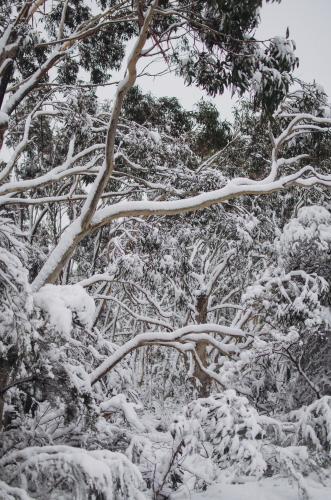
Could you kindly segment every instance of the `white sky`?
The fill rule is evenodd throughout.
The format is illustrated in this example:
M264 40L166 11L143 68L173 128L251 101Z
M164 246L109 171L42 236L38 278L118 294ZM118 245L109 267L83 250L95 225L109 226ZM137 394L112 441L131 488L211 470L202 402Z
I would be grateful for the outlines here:
M309 82L316 81L323 86L329 96L331 96L331 60L330 56L331 42L331 0L282 0L281 4L266 2L261 12L261 23L256 36L261 39L279 35L284 36L288 25L290 30L290 37L295 40L297 48L296 52L300 60L300 65L295 75ZM138 83L145 90L157 96L176 96L184 107L190 109L205 94L194 86L186 87L181 79L171 75L161 77L144 77L139 79ZM213 100L220 112L222 117L230 119L232 107L235 101L231 99L230 93L226 92L223 96L218 96ZM109 90L102 89L97 93L101 96L109 95Z

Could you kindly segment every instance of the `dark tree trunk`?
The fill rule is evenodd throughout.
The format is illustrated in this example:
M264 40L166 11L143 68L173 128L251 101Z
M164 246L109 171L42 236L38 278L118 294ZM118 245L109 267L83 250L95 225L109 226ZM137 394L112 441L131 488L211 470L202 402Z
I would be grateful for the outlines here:
M211 380L209 376L201 369L196 361L195 366L194 375L197 381L197 388L198 396L204 398L209 396L210 392L211 384ZM206 323L207 319L208 296L204 295L200 295L197 300L196 309L197 313L196 316L196 320L198 324ZM208 366L208 355L207 350L208 342L199 342L196 348L196 352L201 361L204 366Z
M4 399L5 395L3 391L6 386L8 385L11 368L7 360L3 359L0 359L0 431L1 433L3 427Z

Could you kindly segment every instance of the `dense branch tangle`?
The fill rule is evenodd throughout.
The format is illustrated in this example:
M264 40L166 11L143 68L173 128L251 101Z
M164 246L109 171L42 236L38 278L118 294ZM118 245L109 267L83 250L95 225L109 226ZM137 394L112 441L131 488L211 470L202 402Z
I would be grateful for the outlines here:
M33 1L26 1L14 21L9 23L4 32L0 41L0 103L2 114L0 125L0 146L2 146L4 134L8 125L8 118L16 109L28 94L32 92L56 65L60 61L80 42L91 37L114 23L130 21L136 19L126 15L122 17L121 13L122 9L128 6L129 2L125 1L120 1L113 7L91 18L79 26L67 37L63 39L63 26L69 1L63 1L63 9L57 39L40 45L36 47L55 47L38 69L29 76L20 80L13 86L9 88L9 83L18 54L20 48L24 42L24 32L34 21L38 23L39 11L41 7L47 10L47 15L53 10L50 0L37 0ZM5 98L6 93L10 93L9 97Z
M302 155L290 159L278 158L278 152L281 146L293 137L293 127L295 135L309 133L312 127L317 123L324 125L331 125L331 120L313 117L313 116L302 115L294 117L286 130L287 135L283 133L275 142L271 171L264 179L257 181L245 178L234 178L224 188L184 199L167 201L125 201L95 211L91 217L89 226L82 227L83 215L76 219L66 230L60 243L54 250L35 281L34 286L36 290L45 283L54 281L79 242L89 233L108 224L119 218L134 216L175 215L190 212L234 199L246 195L260 195L267 194L294 186L300 186L309 187L315 185L331 186L331 176L318 174L312 166L303 167L294 173L286 175L280 175L281 168L286 165L294 164L302 159ZM297 127L301 124L305 125L303 129ZM88 199L84 207L88 207Z
M331 175L319 175L311 165L292 171L292 167L307 157L303 154L292 158L280 158L281 152L288 142L301 135L328 130L331 120L307 114L293 115L280 115L276 118L286 123L284 130L278 137L272 137L271 169L264 178L257 180L239 177L231 180L219 189L190 196L190 193L180 192L167 183L154 183L144 178L137 178L136 173L147 173L144 164L138 166L117 147L116 140L122 131L120 117L124 100L129 89L135 84L139 59L150 54L148 38L153 32L153 23L158 11L159 2L155 0L143 13L139 7L138 25L139 33L127 62L124 77L118 85L110 116L105 122L105 116L92 118L91 132L98 134L106 133L105 142L97 143L75 153L75 136L71 138L65 161L41 175L25 180L7 180L15 171L29 143L34 122L42 117L52 120L64 112L65 106L56 104L56 90L52 90L49 99L43 97L28 114L23 125L24 129L21 139L0 173L0 205L16 205L52 204L78 201L73 216L32 284L34 291L38 291L44 284L56 282L83 238L119 219L134 217L169 216L192 212L244 196L259 196L295 186L309 187L314 185L331 186ZM59 26L58 39L49 43L54 49L45 62L32 75L9 88L7 79L8 63L1 65L2 89L9 94L5 99L1 121L3 134L7 126L7 115L11 115L57 62L82 40L95 34L98 30L107 28L110 23L122 22L121 9L128 6L128 2L119 2L114 8L96 16L77 28L69 37L63 37L63 25ZM202 331L198 334L191 331L165 333L152 337L137 337L123 347L123 356L140 345L165 344L184 350L191 350L202 370L206 370L193 346L195 342L208 342L220 350L220 346L214 338L208 335L211 330L201 324ZM115 162L121 158L125 160L132 172L126 175L129 189L122 193L124 200L114 204L104 203L108 196L108 183L124 173L115 169ZM22 39L13 32L15 26L9 25L2 39L1 56L6 62L8 54L14 62L16 51ZM128 200L128 194L142 186L163 195L162 199L148 199ZM26 2L17 22L29 23L42 2ZM89 190L84 192L79 179L86 174L95 179ZM93 383L119 361L114 360L92 377ZM38 189L50 186L58 192L40 197ZM68 182L65 186L68 194L64 195L57 184L61 181ZM124 21L136 22L136 18L125 17ZM100 298L107 300L107 295L101 293ZM172 11L166 12L162 15L172 15ZM169 44L170 36L163 43ZM15 38L14 47L11 37ZM68 3L64 2L64 10Z

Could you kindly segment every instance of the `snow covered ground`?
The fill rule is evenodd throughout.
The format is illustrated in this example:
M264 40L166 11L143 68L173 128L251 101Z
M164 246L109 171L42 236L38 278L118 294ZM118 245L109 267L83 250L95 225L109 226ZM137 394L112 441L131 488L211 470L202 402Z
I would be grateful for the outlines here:
M170 498L173 500L298 500L300 497L296 484L291 484L285 479L277 478L267 478L259 481L247 482L243 484L238 484L216 483L212 485L204 492L193 492L188 489L182 489L175 495ZM331 500L331 481L330 479L328 485L324 486L321 484L308 482L309 492L310 496L309 500Z

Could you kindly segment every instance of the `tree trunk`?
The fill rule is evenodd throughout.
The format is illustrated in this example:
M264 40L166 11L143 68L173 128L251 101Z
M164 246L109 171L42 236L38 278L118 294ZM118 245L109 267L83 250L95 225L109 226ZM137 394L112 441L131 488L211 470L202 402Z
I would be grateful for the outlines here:
M204 398L209 396L210 392L211 384L211 380L209 376L201 369L197 362L195 364L194 376L197 382L196 387L199 397ZM203 294L198 297L196 307L197 314L196 315L196 320L198 324L202 324L207 322L207 314L208 296ZM201 361L204 366L208 366L208 355L207 350L208 342L199 342L196 348L196 352Z
M0 432L2 431L3 427L3 421L4 403L4 399L5 395L3 391L7 385L9 381L10 371L11 373L11 367L7 360L5 359L0 359Z

